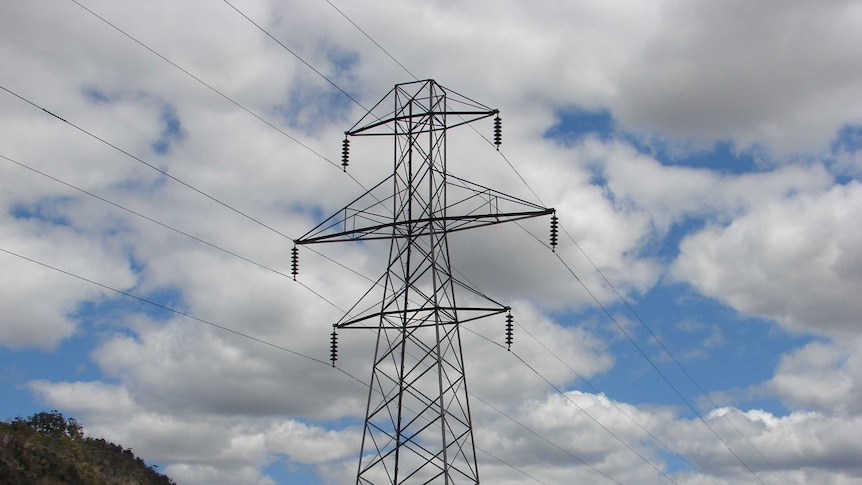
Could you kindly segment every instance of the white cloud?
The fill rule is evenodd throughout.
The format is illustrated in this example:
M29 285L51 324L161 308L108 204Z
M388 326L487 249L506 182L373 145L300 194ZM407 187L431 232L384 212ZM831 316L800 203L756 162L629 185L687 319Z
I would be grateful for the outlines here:
M100 382L68 382L54 383L43 380L29 382L29 386L46 400L57 406L65 408L73 408L84 413L98 415L103 418L119 416L125 418L139 410L126 389L121 387Z
M826 189L834 183L832 177L821 165L803 166L788 166L767 172L755 173L721 174L709 169L684 166L666 166L651 157L639 153L630 145L620 142L601 143L596 140L588 140L575 149L587 153L598 173L606 179L608 190L619 204L630 204L650 217L655 228L663 235L672 224L680 222L685 218L707 218L728 221L755 208L797 192L804 193Z
M572 477L591 482L602 483L611 481L597 472L577 463L569 454L574 455L619 482L668 483L660 474L594 422L599 422L679 483L762 483L808 483L812 480L824 480L828 483L858 483L860 471L854 457L860 453L853 437L861 424L857 418L845 419L809 412L797 412L781 417L762 411L743 412L734 408L721 408L704 417L709 426L696 419L679 418L669 409L638 407L613 401L602 395L569 392L565 397L557 395L525 405L512 414L521 422L548 439L552 444L523 431L519 426L503 420L482 437L480 447L497 456L518 457L511 463L546 483L570 483ZM501 483L532 483L501 464L495 463L486 468L485 478L501 479ZM662 457L668 457L674 452L681 453L701 470L669 472ZM669 451L660 446L649 433L674 450ZM741 465L740 458L758 477ZM717 439L710 428L718 434L727 446Z
M838 128L850 120L858 121L862 114L853 100L859 97L862 72L853 60L860 55L860 34L856 28L862 12L858 4L843 2L811 3L802 1L788 2L746 2L670 1L662 4L659 26L620 76L619 97L614 101L615 109L624 123L661 131L672 136L714 139L729 138L737 140L742 146L758 143L771 147L779 153L825 148Z
M535 371L555 385L562 387L577 380L578 375L588 378L613 367L613 358L606 350L604 341L583 328L560 325L544 316L534 307L525 302L514 302L513 315L517 324L514 328L513 342L511 353L504 348L504 317L474 323L475 332L461 332L465 350L465 366L469 373L470 390L484 400L502 405L513 400L518 401L544 395L548 388L548 383L536 378ZM520 359L530 363L535 372L523 365ZM493 346L488 340L495 342L501 346ZM477 338L476 334L482 335L484 339Z
M356 456L361 440L361 431L354 429L343 431L328 430L318 426L313 426L294 421L284 421L275 425L268 431L267 445L271 451L286 454L292 462L308 464L323 463Z
M141 330L136 338L118 336L108 340L94 352L94 358L106 374L119 377L144 406L150 409L184 411L203 411L220 414L261 415L273 414L311 416L318 418L329 418L358 413L362 406L362 388L328 366L224 332L214 333L197 322L185 320ZM320 356L326 364L327 332L320 332ZM288 347L311 351L313 347L302 347L296 341ZM286 380L294 384L285 386ZM343 356L342 360L353 360Z
M774 393L791 407L797 409L813 409L833 416L858 415L862 412L862 363L859 353L858 339L839 340L834 343L814 342L783 356L772 379L764 384L765 390Z
M76 333L78 326L75 316L79 305L86 301L104 301L116 297L112 292L4 252L0 256L4 261L4 271L0 279L0 290L6 295L0 302L0 311L3 315L3 323L0 327L0 345L17 348L30 346L51 349L64 339ZM7 251L53 266L118 289L126 289L134 285L135 277L126 262L122 245L102 239L101 231L86 233L76 230L63 220L76 203L74 199L64 203L48 199L41 204L34 200L32 206L22 202L29 214L18 218L5 214L0 217L0 247Z
M767 484L776 481L792 483L809 483L804 480L819 477L833 483L855 483L860 473L858 462L859 445L853 437L859 432L860 420L856 418L846 419L825 416L818 413L800 412L778 417L766 412L753 410L744 413L736 409L722 408L709 414L705 419L733 452L712 436L708 428L697 420L677 422L672 429L662 434L674 448L683 453L709 473L742 483L758 483L753 475L738 464L740 459Z
M857 334L861 307L856 296L862 292L862 250L862 232L854 221L862 206L862 186L855 182L844 186L837 185L823 192L801 193L763 203L725 226L712 225L700 232L687 237L680 245L680 255L671 268L674 276L695 286L701 293L719 299L743 313L775 319L789 330L814 332L834 336Z
M533 2L529 6L513 2L478 3L453 9L448 3L388 6L384 14L374 9L343 6L345 11L419 76L462 80L452 86L463 92L485 91L519 113L574 104L589 108L610 107L625 126L682 138L692 136L703 140L734 139L742 148L758 142L781 154L813 148L824 149L842 124L862 119L862 114L853 100L860 96L859 33L855 27L862 12L854 3L764 2L755 5L745 2L668 1L646 3L636 2ZM408 79L381 54L358 66L361 74L384 85ZM423 28L417 31L408 23L391 22L393 18L423 18ZM331 32L334 37L342 40L351 34L345 21L346 32ZM409 33L416 42L400 42ZM459 56L442 54L458 50Z
M230 469L208 465L182 464L171 464L163 470L178 483L190 485L228 485L240 483L254 485L274 485L277 483L269 477L263 476L257 467L252 466Z
M853 217L862 207L858 183L836 186L821 164L791 165L757 174L724 175L704 169L665 166L622 143L592 140L566 147L542 138L558 111L573 106L610 110L625 128L644 129L648 136L694 137L693 144L728 138L737 148L760 143L780 153L825 146L840 125L859 119L857 7L843 3L751 5L734 2L486 2L439 2L339 6L414 71L504 111L504 151L594 262L626 296L644 297L667 269L662 260L643 257L643 250L687 217L714 222L684 241L672 275L743 313L776 319L788 329L841 337L857 334L861 235ZM1 246L120 289L151 296L206 320L324 361L319 363L180 316L121 307L82 326L76 313L82 303L124 303L117 295L0 253L0 344L9 348L51 348L77 332L90 332L101 379L86 382L40 379L28 385L44 402L80 415L89 432L130 446L145 459L160 461L179 484L274 483L262 470L274 461L313 466L331 484L351 480L367 388L327 365L329 327L341 314L291 280L74 192L0 161ZM298 236L362 191L340 171L117 33L72 3L36 1L11 5L0 21L0 52L8 65L2 84L289 236ZM154 1L138 5L93 1L86 4L157 50L336 162L342 133L361 112L224 4ZM589 418L584 410L663 470L669 466L647 431L662 437L713 474L714 484L753 481L700 424L679 418L673 410L613 401L606 396L574 392L548 396L548 387L510 353L469 332L463 332L471 390L621 483L664 483L659 474ZM172 181L4 92L0 94L0 152L283 273L289 273L289 240ZM571 311L592 307L594 301L548 251L517 227L496 227L452 238L452 257L465 278L497 300L513 306L518 324L513 350L560 388L609 370L616 364L608 342L575 321ZM797 483L859 483L859 469L847 457L859 449L847 438L858 432L858 357L849 345L819 343L785 355L766 388L793 409L787 417L728 410L781 472L757 468L769 480ZM325 4L258 2L238 6L366 104L408 77ZM549 484L607 480L475 400L473 404L480 447ZM533 200L504 162L467 129L450 139L450 167L459 176ZM299 280L344 309L352 304L370 283L303 248ZM372 333L340 332L339 367L363 382L371 370ZM367 185L390 171L389 144L355 144L350 173ZM386 244L319 249L373 279L385 269ZM563 234L558 251L601 303L616 301L612 291ZM480 453L483 478L499 484L532 483L520 473ZM151 146L164 135L168 107L186 134L161 155ZM503 337L503 318L472 323L471 329L499 344ZM758 460L716 414L708 418L747 460ZM44 209L40 219L8 215L14 206ZM705 478L685 472L672 474L679 483L705 483ZM524 226L545 242L547 219ZM731 334L712 327L711 344ZM607 179L606 187L591 182L595 174ZM853 168L852 152L841 162Z

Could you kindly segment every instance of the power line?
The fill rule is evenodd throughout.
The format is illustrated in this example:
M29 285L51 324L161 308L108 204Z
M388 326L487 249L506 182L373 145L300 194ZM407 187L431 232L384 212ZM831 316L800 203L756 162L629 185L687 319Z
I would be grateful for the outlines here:
M535 436L539 438L556 449L571 457L585 466L606 478L619 484L619 482L573 453L565 449L560 445L543 436L539 433L491 404L486 400L472 392L468 392L469 396L478 400L494 411ZM493 455L477 446L478 450L503 463L521 473L525 476L539 483L545 483L537 478L527 473L505 460ZM474 331L468 327L462 327L466 330L500 348L506 350L505 346L486 337ZM590 414L586 411L582 410L586 414ZM416 356L408 353L412 357ZM426 369L430 368L430 364L427 368Z
M333 81L316 68L306 61L304 59L261 26L232 4L227 0L223 0L224 2L249 22L291 54L306 66L312 70L356 104L367 111L367 109L362 104L346 91L339 86Z
M85 282L119 294L132 299L198 322L235 335L314 362L330 368L330 363L314 357L231 328L196 316L188 312L179 310L99 282L6 249L0 247L0 251L7 254ZM598 473L621 485L620 483L594 467L539 434L516 419L501 411L481 398L470 393L475 397L514 423L531 432L556 448L581 462ZM478 450L538 483L545 483L516 466L477 446ZM368 384L342 368L338 367L337 371L368 388Z
M337 168L338 165L260 116L234 100L204 81L159 53L95 12L75 0L71 0L76 4L105 23L146 49L155 55L237 106L308 150ZM336 84L253 21L231 4L225 0L232 8L256 26L272 39L314 71L348 97L355 103L364 109L363 105ZM172 178L211 199L269 229L293 241L290 237L214 198L145 162L125 152L124 153ZM64 122L71 124L66 120L47 110L39 107L45 112ZM367 190L351 173L347 175L360 187ZM331 258L324 256L316 251L312 251L334 262ZM19 98L29 101L16 94ZM356 272L347 267L349 271Z
M621 438L614 432L600 422L569 396L556 385L538 371L515 352L512 352L516 359L518 360L539 377L565 399L576 407L611 436L626 447L631 452L655 470L667 480L676 485L677 482L674 480L662 470Z
M419 78L409 70L404 65L379 43L372 37L345 13L329 0L325 0L328 4L360 32L381 51L415 80ZM504 160L510 168L523 183L541 205L545 206L545 204L508 158L501 150L497 150L499 154ZM493 141L476 129L474 125L469 125L471 129L491 146L496 146ZM340 90L342 89L335 86Z
M387 56L415 80L419 80L419 78L408 69L365 31L340 9L329 0L325 0L328 4L350 23L370 41L382 51Z
M116 203L87 190L81 188L1 154L0 157L18 166L56 182L83 193L100 201L122 210L203 244L284 277L291 278L287 274L264 265L229 250L223 248L183 231L173 227ZM97 283L86 278L78 278L83 280L117 292L163 309L168 309L164 305L126 293L109 286ZM343 313L345 311L304 283L299 282L302 287ZM503 459L483 450L489 456L502 463L513 466ZM62 272L67 275L79 277L66 271L42 263L43 266ZM368 385L339 367L339 371L363 384ZM180 311L175 311L175 313L200 321L202 320ZM532 479L538 481L535 477L515 467L519 472ZM42 264L37 261L6 251L4 251L35 263ZM342 266L370 281L371 279L343 265ZM242 336L247 336L239 332L232 332ZM312 359L316 362L320 362L320 359ZM480 336L470 329L466 329ZM378 280L375 284L381 284ZM214 325L219 328L223 326Z
M222 92L213 86L142 42L116 25L80 3L76 0L70 0L74 3L109 26L180 71L223 98L299 145L303 148L334 167L342 172L342 167L306 144L263 117ZM363 184L354 178L352 174L347 174L355 183L364 188Z
M477 450L487 455L493 459L517 471L526 477L534 481L543 485L547 485L545 482L532 475L521 469L516 467L509 462L497 456L492 454L485 450L477 446Z
M582 287L594 302L603 312L607 317L637 350L640 354L650 365L673 391L708 429L736 459L741 464L761 483L763 483L759 476L753 470L732 448L717 432L694 406L670 380L667 376L648 355L636 341L601 302L565 260L560 256L560 250L553 253L563 266ZM532 237L538 240L544 245L545 243L535 236L527 231Z
M606 479L620 485L624 485L609 475L577 456L540 434L531 428L521 423L507 413L492 404L486 400L476 395L471 393L471 396L484 404L488 407L517 425L537 438L545 442L561 452L597 473Z
M214 244L126 207L41 171L21 162L0 154L0 157L23 168L80 192L122 210L203 244L283 277L293 279L293 276L260 263L237 253ZM368 281L375 281L350 267L310 247L310 251L330 262ZM326 303L343 313L346 312L330 300L308 286L300 280L295 281L317 296Z
M30 100L0 85L1 89L30 105L42 111L63 122L94 139L131 158L157 172L207 198L253 222L287 239L291 239L289 236L268 225L240 210L235 208L215 197L208 194L162 169L154 165L87 130L65 119Z
M608 400L614 408L649 436L656 443L673 454L712 483L717 483L695 464L673 449L622 409L613 399ZM515 319L514 323L547 352L577 377L583 381L597 393L602 393L589 379L575 370L543 342ZM518 360L536 374L551 387L554 391L570 401L569 397L557 386L551 383L549 379L528 363L519 355L513 352ZM465 326L465 330L501 348L506 349L504 345L489 338ZM573 403L585 414L597 424L613 435L610 431L588 412L577 404ZM631 448L623 441L615 436L614 437L626 447ZM649 465L658 470L651 462L647 461ZM635 452L642 459L646 461L639 453ZM544 244L543 240L538 242ZM660 469L659 473L664 474ZM674 480L668 477L670 481Z
M285 131L235 100L228 96L200 78L153 49L121 28L75 0L70 0L92 15L115 30L177 69L220 96L288 138L334 167L346 173L349 178L367 193L367 188L350 173L334 162L298 139L292 136ZM225 0L233 8L280 45L344 94L359 106L365 109L363 105L293 51L276 39L265 30ZM58 117L49 111L44 110L53 116Z
M119 294L132 299L221 330L291 354L330 367L330 363L314 357L231 328L196 316L188 312L179 310L117 288L96 281L57 267L0 247L0 251L57 272ZM532 429L475 394L471 393L471 395L506 418L557 449L580 462L592 470L618 484L622 484L597 468L551 441ZM539 483L544 483L516 466L478 447L480 451L529 478ZM338 371L367 387L369 385L340 367Z
M291 278L291 276L197 237L123 206L105 198L55 177L4 155L0 154L0 157L25 169L68 187L83 193L102 202L122 210L215 249L284 277ZM258 339L237 331L233 331L224 327L201 319L184 312L172 309L151 300L133 295L114 288L37 261L9 251L2 250L6 253L20 257L26 260L77 278L143 302L201 322L210 324L218 328L261 342L264 339ZM527 477L539 483L543 483L538 479L501 458L485 450L481 450L490 457L512 468ZM345 311L304 283L299 282L302 287L343 313ZM338 366L339 371L367 387L367 384ZM372 280L348 267L342 266L367 279ZM483 338L488 339L468 328L467 330ZM294 351L273 345L277 348L290 352ZM310 358L317 363L323 362L318 359ZM304 354L296 353L300 356L308 357ZM488 340L497 345L501 344Z
M216 90L207 84L167 59L162 56L145 45L141 44L143 46L166 61L170 63L187 74L191 76L206 86L215 91L241 108L247 111L260 119L274 128L282 132L282 133L314 153L317 154L333 165L335 165L334 163L327 159L289 135L265 120L261 118L257 115L251 112L237 103ZM252 220L257 223L262 225L272 230L276 231L270 227L233 208L216 199L181 181L171 176L164 172L161 172L164 174L175 180L204 195L208 197L230 209ZM283 44L273 37L273 39L280 44L286 49L293 54L310 68L316 72L323 77L340 91L347 96L352 100L361 106L363 106L345 91L344 91L333 82L324 76L312 66L306 62ZM333 7L353 24L367 37L379 47L385 53L403 68L404 66L402 65L375 41L348 17L330 2L327 0ZM536 194L529 185L502 152L501 151L501 155L506 161L512 169L524 183L533 194L535 196L540 200ZM110 25L134 40L140 44L140 42L130 36L109 22L103 19L76 1L72 0L72 1L91 13L92 13ZM90 135L95 137L95 136L71 123L57 115L51 112L44 108L38 107L47 113L81 130ZM656 341L661 344L662 348L667 352L678 365L680 365L676 358L668 351L664 345L652 332L647 326L647 329ZM741 432L736 426L733 426L741 436L743 436L761 457L768 463L770 463L766 459L747 438ZM269 33L264 30L257 24L239 11L231 4L225 0L225 3L227 3L256 26L263 31L268 35L272 37ZM112 145L97 137L96 138L121 151L122 150L113 145ZM131 155L126 152L123 152L128 155L148 165L150 165ZM689 378L693 380L689 373L683 368L683 370ZM621 296L615 287L614 290L620 298ZM637 314L635 314L640 322L645 325ZM694 381L698 388L703 392L703 389ZM11 93L8 89L2 88L11 94L15 95L15 93ZM593 265L595 269L601 273L599 269ZM607 280L602 273L602 277L603 277L607 283ZM707 395L711 403L712 402L711 398ZM406 72L411 73L405 68L404 68ZM287 237L286 235L279 233L283 236ZM713 405L717 407L714 402L713 401ZM629 306L627 302L626 301L626 306ZM486 141L490 142L486 137ZM580 248L583 253L583 251L579 246L579 250ZM730 425L733 425L732 421ZM578 277L575 275L576 279ZM571 238L571 235L568 236Z
M650 358L622 328L619 324L610 314L599 301L590 291L585 284L563 260L557 255L561 262L584 287L590 295L601 307L608 315L617 327L621 329L627 337L636 347L641 354L672 388L677 394L721 442L758 481L762 482L755 472L745 463L717 433L694 408L691 404L660 370ZM223 0L272 39L335 87L358 105L364 108L360 103L332 81L264 29L230 4L227 0ZM330 2L326 0L329 4L352 24L382 51L400 66L409 74L415 78L409 71L358 25L343 12ZM545 204L508 158L501 150L498 150L501 156L513 171L538 201L543 205ZM487 143L494 145L489 139L477 131L476 128L471 126ZM681 365L676 358L671 355L674 361ZM662 348L669 353L669 351L662 343ZM758 450L757 453L769 463ZM658 337L650 331L650 332L657 341ZM746 438L746 440L753 447L755 446ZM600 270L593 264L593 267L598 271ZM741 433L736 426L732 427ZM691 378L687 371L686 374ZM638 320L642 322L638 316Z
M23 168L71 188L110 205L139 217L220 251L287 278L291 277L284 273L216 245L130 209L91 192L76 186L15 160L0 154L0 157ZM122 291L73 274L49 265L30 259L9 251L3 250L5 252L83 280L141 301L214 326L257 341L261 340L219 325L201 319L180 311L171 309L160 304ZM320 298L330 305L343 312L339 307L300 281L301 286ZM331 261L371 281L371 279L327 257ZM520 358L522 362L548 382L538 371ZM606 430L610 432L585 410L581 410ZM505 461L486 452L490 456L504 463ZM631 450L631 447L614 435L623 444ZM522 471L520 471L530 478L535 478ZM321 360L311 358L317 362ZM288 349L282 349L291 352L294 352ZM347 373L352 378L357 378ZM379 281L374 283L380 285Z
M701 386L644 321L607 277L565 228L561 226L564 232L603 280L613 291L650 335L661 347L664 351L712 405L715 410L718 406ZM366 37L386 55L415 79L416 77L382 46L346 14L335 6L330 0L324 0ZM512 163L502 150L497 150L500 156L540 204L546 205L541 198ZM773 470L778 471L775 467L731 420L728 415L723 415L732 427ZM491 146L495 144L483 134L478 131L473 125L469 126ZM572 272L576 279L583 285L585 284ZM645 358L649 358L641 351ZM651 361L651 365L655 366Z
M618 290L565 228L560 225L567 236L584 256L594 269L611 288L615 294L648 332L686 376L709 401L716 410L718 406L681 363L642 319ZM415 78L413 74L408 70L382 46L348 16L334 5L330 0L324 0L331 6L385 54L409 74ZM497 149L501 157L538 202L542 205L546 204L509 159L502 150ZM778 471L775 467L730 419L726 414L724 417L732 427L749 445L773 470ZM494 146L493 141L477 130L474 126L470 125L470 128L490 145ZM758 477L744 462L740 461L760 481ZM583 285L585 284L572 272L576 279ZM590 295L598 304L598 300L591 294ZM642 355L649 360L646 354L641 351ZM726 443L725 446L736 456ZM721 439L716 433L716 437ZM689 464L688 460L683 459ZM655 366L651 361L651 365ZM693 409L689 403L689 407Z
M630 334L601 302L569 265L560 255L560 251L553 253L567 270L578 282L592 299L618 329L665 382L697 417L707 428L736 459L747 470L756 478L758 482L763 483L759 476L754 471L733 449L706 420L703 416L694 406L670 380L667 376L650 357Z
M566 235L591 265L600 276L605 283L610 287L617 297L634 316L644 329L646 329L651 337L663 350L672 360L675 364L696 387L701 394L709 401L714 409L718 409L718 405L711 397L701 386L681 363L658 337L634 309L611 281L605 275L589 256L566 229L562 228ZM777 472L777 469L733 422L727 414L723 414L724 418L731 426L749 445L767 465Z
M171 227L84 190L61 181L55 178L26 166L4 156L4 158L23 167L50 178L119 208L200 242L283 276L288 276L276 270L269 268L242 256L214 245L182 231ZM2 88L8 92L62 121L93 137L169 177L234 211L272 230L272 228L210 196L190 185L174 177L97 136L87 131L71 122L7 89ZM155 302L138 297L128 293L67 272L59 269L5 250L4 251L50 268L117 292L122 294L187 317L265 344L274 345L234 330L209 322L186 313L171 309ZM317 362L321 361L302 354L297 354ZM278 346L274 346L288 352L295 353L291 350ZM303 285L318 296L322 298L318 293ZM328 303L334 306L331 302L323 298Z
M196 316L187 312L172 308L154 301L93 280L40 261L0 247L0 252L13 256L91 284L141 302L150 305L186 318L191 319L210 326L262 344L301 357L329 366L328 362L250 335Z
M488 338L468 328L464 328L469 332L501 348L509 351L523 365L534 373L552 389L564 399L576 407L592 421L645 463L654 469L667 480L674 484L678 483L642 454L636 450L615 433L604 425L594 416L571 398L566 392L561 389L542 373L522 357L515 351L510 350L505 346ZM661 445L672 452L674 451L663 443L648 430L619 408L613 401L609 400L615 408ZM515 321L518 327L526 331L533 339L554 356L579 378L586 379L565 363L532 334L528 332L524 326ZM679 457L703 475L702 471L680 455L674 452Z
M59 183L138 217L206 245L212 248L262 268L283 277L292 278L292 276L229 250L221 247L188 233L140 213L79 187L64 181L4 155L0 154L0 157L23 168ZM344 311L330 300L300 281L296 281L302 286L327 303L340 311Z
M253 222L293 242L293 238L267 224L205 192L171 174L117 146L110 142L65 119L30 100L0 85L1 89L34 107L87 135L95 139L121 153L173 180L207 198ZM311 251L340 266L352 272L356 273L355 271L332 259L315 250L311 249ZM7 159L15 163L19 163L13 160Z
M689 460L683 455L673 449L645 427L618 405L613 399L609 399L609 402L615 409L648 435L653 441L668 451L672 453L678 458L711 482L716 483L713 479L702 470L694 463ZM585 376L574 369L543 342L539 339L524 326L515 320L516 325L553 357L562 364L574 375L582 381L596 393L602 392Z
M98 195L57 178L4 155L0 154L0 157L23 168L92 197L100 201L122 210L215 249L262 268L284 277L290 278L291 276L221 247L123 206ZM583 412L625 446L644 460L646 459L634 450L577 403L573 403ZM79 278L85 281L98 285L163 309L169 309L165 306L143 298L139 298L106 285L99 284L85 278ZM519 356L517 356L520 361L538 375L559 393L568 399L569 398L538 371ZM300 282L305 289L335 308L343 312L339 307L316 291ZM175 313L200 321L201 319L180 311L175 311ZM72 276L77 276L52 266L42 264L42 265ZM505 464L510 465L506 461L489 453L484 452L493 458ZM6 252L15 255L32 262L39 262L4 250ZM518 470L526 476L538 481L528 473ZM467 330L483 338L486 338L468 328ZM654 468L664 475L656 466L647 461ZM239 332L232 332L245 337L249 336ZM355 377L345 371L348 376L355 379ZM224 327L214 324L218 328L224 329ZM490 341L501 347L497 342ZM204 320L203 323L211 323ZM318 358L313 360L320 362ZM249 337L255 340L262 340Z

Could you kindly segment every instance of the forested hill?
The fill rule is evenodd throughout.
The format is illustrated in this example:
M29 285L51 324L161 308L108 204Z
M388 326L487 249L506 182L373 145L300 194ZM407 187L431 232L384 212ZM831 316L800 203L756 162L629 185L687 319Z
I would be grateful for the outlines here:
M66 419L58 411L38 413L27 419L18 418L0 423L0 484L11 485L175 485L172 480L147 466L143 460L134 456L131 450L105 440L84 436L81 426L72 418Z

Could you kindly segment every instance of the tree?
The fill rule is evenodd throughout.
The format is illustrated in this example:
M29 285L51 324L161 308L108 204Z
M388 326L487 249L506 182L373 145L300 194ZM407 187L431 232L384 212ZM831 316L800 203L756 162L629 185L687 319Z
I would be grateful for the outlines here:
M49 412L40 412L26 419L18 417L11 423L15 426L27 426L33 430L44 435L56 438L63 436L73 440L80 440L84 438L82 426L73 418L66 419L58 410L53 410Z
M139 457L135 457L133 451L100 438L85 437L82 426L73 418L66 418L59 412L55 410L48 412L40 412L26 419L19 417L7 422L0 422L0 485L124 485L132 483L142 485L175 485L171 479L155 471L155 467L149 466Z

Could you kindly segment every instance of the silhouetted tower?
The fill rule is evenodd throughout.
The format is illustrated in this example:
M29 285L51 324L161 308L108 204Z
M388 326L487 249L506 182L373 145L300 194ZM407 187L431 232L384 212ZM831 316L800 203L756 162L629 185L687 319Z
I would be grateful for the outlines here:
M376 330L377 338L356 484L479 484L479 478L460 334L460 324L492 315L507 313L506 343L511 344L510 308L494 301L453 276L447 237L452 232L551 214L551 210L453 176L447 172L446 132L450 128L494 116L494 143L499 146L501 139L499 112L442 87L431 79L398 85L345 134L341 164L348 169L350 136L393 136L395 149L393 174L297 240L297 245L344 241L390 240L388 270L335 326L332 335L332 361L335 366L338 329L361 328ZM456 303L456 288L463 290L471 304Z

